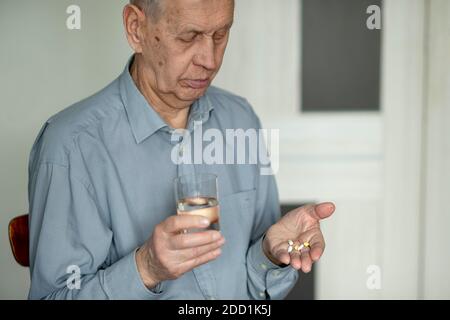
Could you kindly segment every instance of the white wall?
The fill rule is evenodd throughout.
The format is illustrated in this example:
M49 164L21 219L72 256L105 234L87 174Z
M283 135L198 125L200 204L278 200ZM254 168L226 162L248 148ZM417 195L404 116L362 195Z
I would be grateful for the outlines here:
M450 298L450 278L448 274L450 259L448 227L450 223L450 211L446 206L445 200L450 192L449 176L450 166L449 157L450 153L447 121L450 115L449 82L450 70L450 6L448 1L434 0L430 1L414 0L385 0L385 15L383 103L385 110L384 184L381 264L383 273L383 289L380 296L386 299L393 298L423 299L434 298Z
M426 144L423 157L424 177L423 191L424 195L422 229L425 238L422 249L423 254L420 258L420 263L423 273L420 283L423 297L433 299L450 298L450 252L449 248L450 238L449 228L450 224L450 209L447 203L450 192L450 128L449 124L450 118L450 0L435 0L430 2L430 11L429 21L430 25L428 33L429 49L427 55L429 66L427 81L427 110L425 120L425 138Z

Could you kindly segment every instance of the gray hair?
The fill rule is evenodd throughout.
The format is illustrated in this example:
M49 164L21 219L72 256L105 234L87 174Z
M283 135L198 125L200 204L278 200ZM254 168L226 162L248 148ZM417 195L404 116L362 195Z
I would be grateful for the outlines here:
M144 11L147 16L152 18L156 21L155 22L159 19L162 12L162 0L130 0L130 4L132 4L138 7Z

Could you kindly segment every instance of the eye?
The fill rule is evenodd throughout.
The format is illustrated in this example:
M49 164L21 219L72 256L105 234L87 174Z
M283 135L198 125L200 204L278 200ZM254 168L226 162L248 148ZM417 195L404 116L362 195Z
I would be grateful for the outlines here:
M185 36L179 38L182 42L189 43L193 42L196 38L197 38L198 34L189 34Z
M227 37L228 31L220 31L222 32L218 32L214 34L214 40L216 41L220 41Z

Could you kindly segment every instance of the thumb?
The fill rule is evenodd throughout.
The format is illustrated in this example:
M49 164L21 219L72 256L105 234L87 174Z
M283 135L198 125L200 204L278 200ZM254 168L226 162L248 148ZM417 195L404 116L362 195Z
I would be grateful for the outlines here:
M314 208L315 214L319 220L325 219L329 217L333 214L335 210L335 206L333 203L329 202L325 202L317 205L316 204Z

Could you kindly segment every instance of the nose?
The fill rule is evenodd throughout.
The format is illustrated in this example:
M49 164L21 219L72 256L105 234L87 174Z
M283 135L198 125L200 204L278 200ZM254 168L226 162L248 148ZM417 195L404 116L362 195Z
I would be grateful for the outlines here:
M202 67L208 70L215 70L217 66L215 55L216 46L213 39L205 36L202 40L200 45L198 51L193 60L194 64Z

